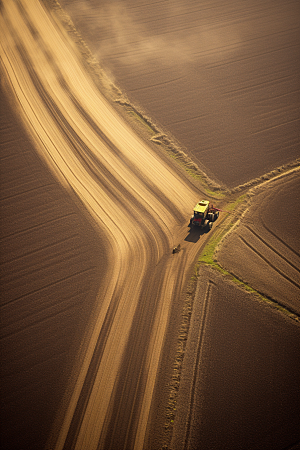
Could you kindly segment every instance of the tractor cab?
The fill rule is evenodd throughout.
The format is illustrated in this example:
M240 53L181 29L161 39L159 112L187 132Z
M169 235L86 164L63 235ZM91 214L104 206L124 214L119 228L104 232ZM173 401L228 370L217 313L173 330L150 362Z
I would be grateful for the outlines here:
M200 200L202 201L198 202L194 209L194 214L193 221L196 222L195 225L200 225L205 219L208 211L209 205L209 201L204 200Z
M200 200L202 201L198 202L194 209L194 215L196 215L200 217L205 218L206 215L208 211L209 207L209 201L205 200Z
M201 201L197 203L193 210L194 214L190 221L190 225L195 225L202 228L207 228L207 231L211 229L214 221L218 218L219 214L219 210L212 205L209 204L211 203L207 200L201 200Z

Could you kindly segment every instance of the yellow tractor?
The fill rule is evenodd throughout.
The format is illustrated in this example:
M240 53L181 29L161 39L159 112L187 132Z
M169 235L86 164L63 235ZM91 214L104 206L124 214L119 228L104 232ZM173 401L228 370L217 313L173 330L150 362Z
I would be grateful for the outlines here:
M197 203L194 209L194 214L190 220L190 225L199 227L208 231L212 228L214 222L219 216L219 209L214 207L209 201L205 200L201 200L201 201Z

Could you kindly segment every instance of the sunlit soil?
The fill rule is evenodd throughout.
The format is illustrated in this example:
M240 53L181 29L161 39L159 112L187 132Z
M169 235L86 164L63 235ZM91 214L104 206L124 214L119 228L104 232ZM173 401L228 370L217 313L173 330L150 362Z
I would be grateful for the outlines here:
M34 148L20 122L16 113L12 111L5 92L1 89L1 114L0 118L1 136L0 146L1 154L1 374L1 449L23 449L40 450L44 446L52 425L56 411L62 399L87 322L91 314L101 276L104 272L105 255L100 240L71 198L60 186L37 156Z
M61 4L69 13L77 28L102 66L106 68L112 79L128 97L177 139L189 156L212 177L230 187L246 182L299 157L299 98L300 6L297 0L285 2L278 0L263 2L255 0L244 2L237 0L226 2L220 0L199 2L178 0L170 2L140 1L123 2L100 1L78 1L62 0Z

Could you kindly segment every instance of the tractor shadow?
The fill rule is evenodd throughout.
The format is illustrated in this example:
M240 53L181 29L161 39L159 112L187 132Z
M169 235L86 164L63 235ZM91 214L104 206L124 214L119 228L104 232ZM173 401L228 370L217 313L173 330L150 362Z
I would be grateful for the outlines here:
M189 225L189 230L188 234L184 240L184 241L196 243L201 238L199 237L206 234L210 231L208 230L202 229L195 226L193 226Z

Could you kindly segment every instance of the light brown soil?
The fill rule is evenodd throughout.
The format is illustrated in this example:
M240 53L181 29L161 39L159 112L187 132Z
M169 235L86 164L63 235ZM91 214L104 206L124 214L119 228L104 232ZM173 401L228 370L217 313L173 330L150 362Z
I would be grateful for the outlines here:
M300 281L299 276L300 268L299 228L300 216L299 209L295 205L299 204L300 198L300 184L299 171L296 172L277 181L266 183L259 188L255 190L255 195L251 199L251 205L238 228L227 236L217 256L222 266L257 290L299 315L300 311Z
M101 64L132 101L140 105L155 120L179 141L189 156L212 177L232 187L246 182L299 157L299 60L300 44L299 40L300 6L297 0L284 3L280 0L262 2L255 0L244 2L237 0L226 2L219 0L213 2L203 1L199 2L178 0L170 2L146 1L120 1L116 2L91 0L76 1L62 0L62 4L70 14L76 26Z
M74 199L60 186L39 158L18 117L7 100L7 93L1 85L1 114L0 118L1 136L0 146L1 154L1 365L1 449L24 449L39 450L44 447L51 428L57 408L62 400L77 352L91 314L101 279L105 272L105 253L99 234L95 232L74 203Z
M77 448L90 450L113 448L139 448L143 446L154 389L172 303L177 302L197 254L207 239L206 234L191 242L185 239L189 232L186 218L202 193L175 168L165 162L132 131L101 94L91 80L78 50L57 18L40 3L23 0L13 3L8 0L3 2L0 19L1 55L3 62L3 75L9 84L20 114L32 135L36 150L53 171L65 188L76 194L105 237L106 270L101 279L100 291L80 345L74 344L77 355L70 380L46 447L50 449ZM77 263L77 254L65 257L65 247L57 251L62 260L56 260L57 252L49 259L35 266L33 275L40 275L42 267L49 267L55 283L60 272L66 277L67 267ZM26 204L47 221L51 220L47 206L51 203L48 195L44 204L38 191L33 193L39 202L37 207L31 205L32 197ZM180 254L172 255L172 248L181 243ZM18 280L20 292L29 293L25 286ZM56 281L56 299L60 293L60 287ZM8 208L5 213L13 216L14 211ZM42 280L38 279L36 289L40 289ZM67 307L65 313L68 317L71 313ZM11 324L12 333L15 325L14 320Z

